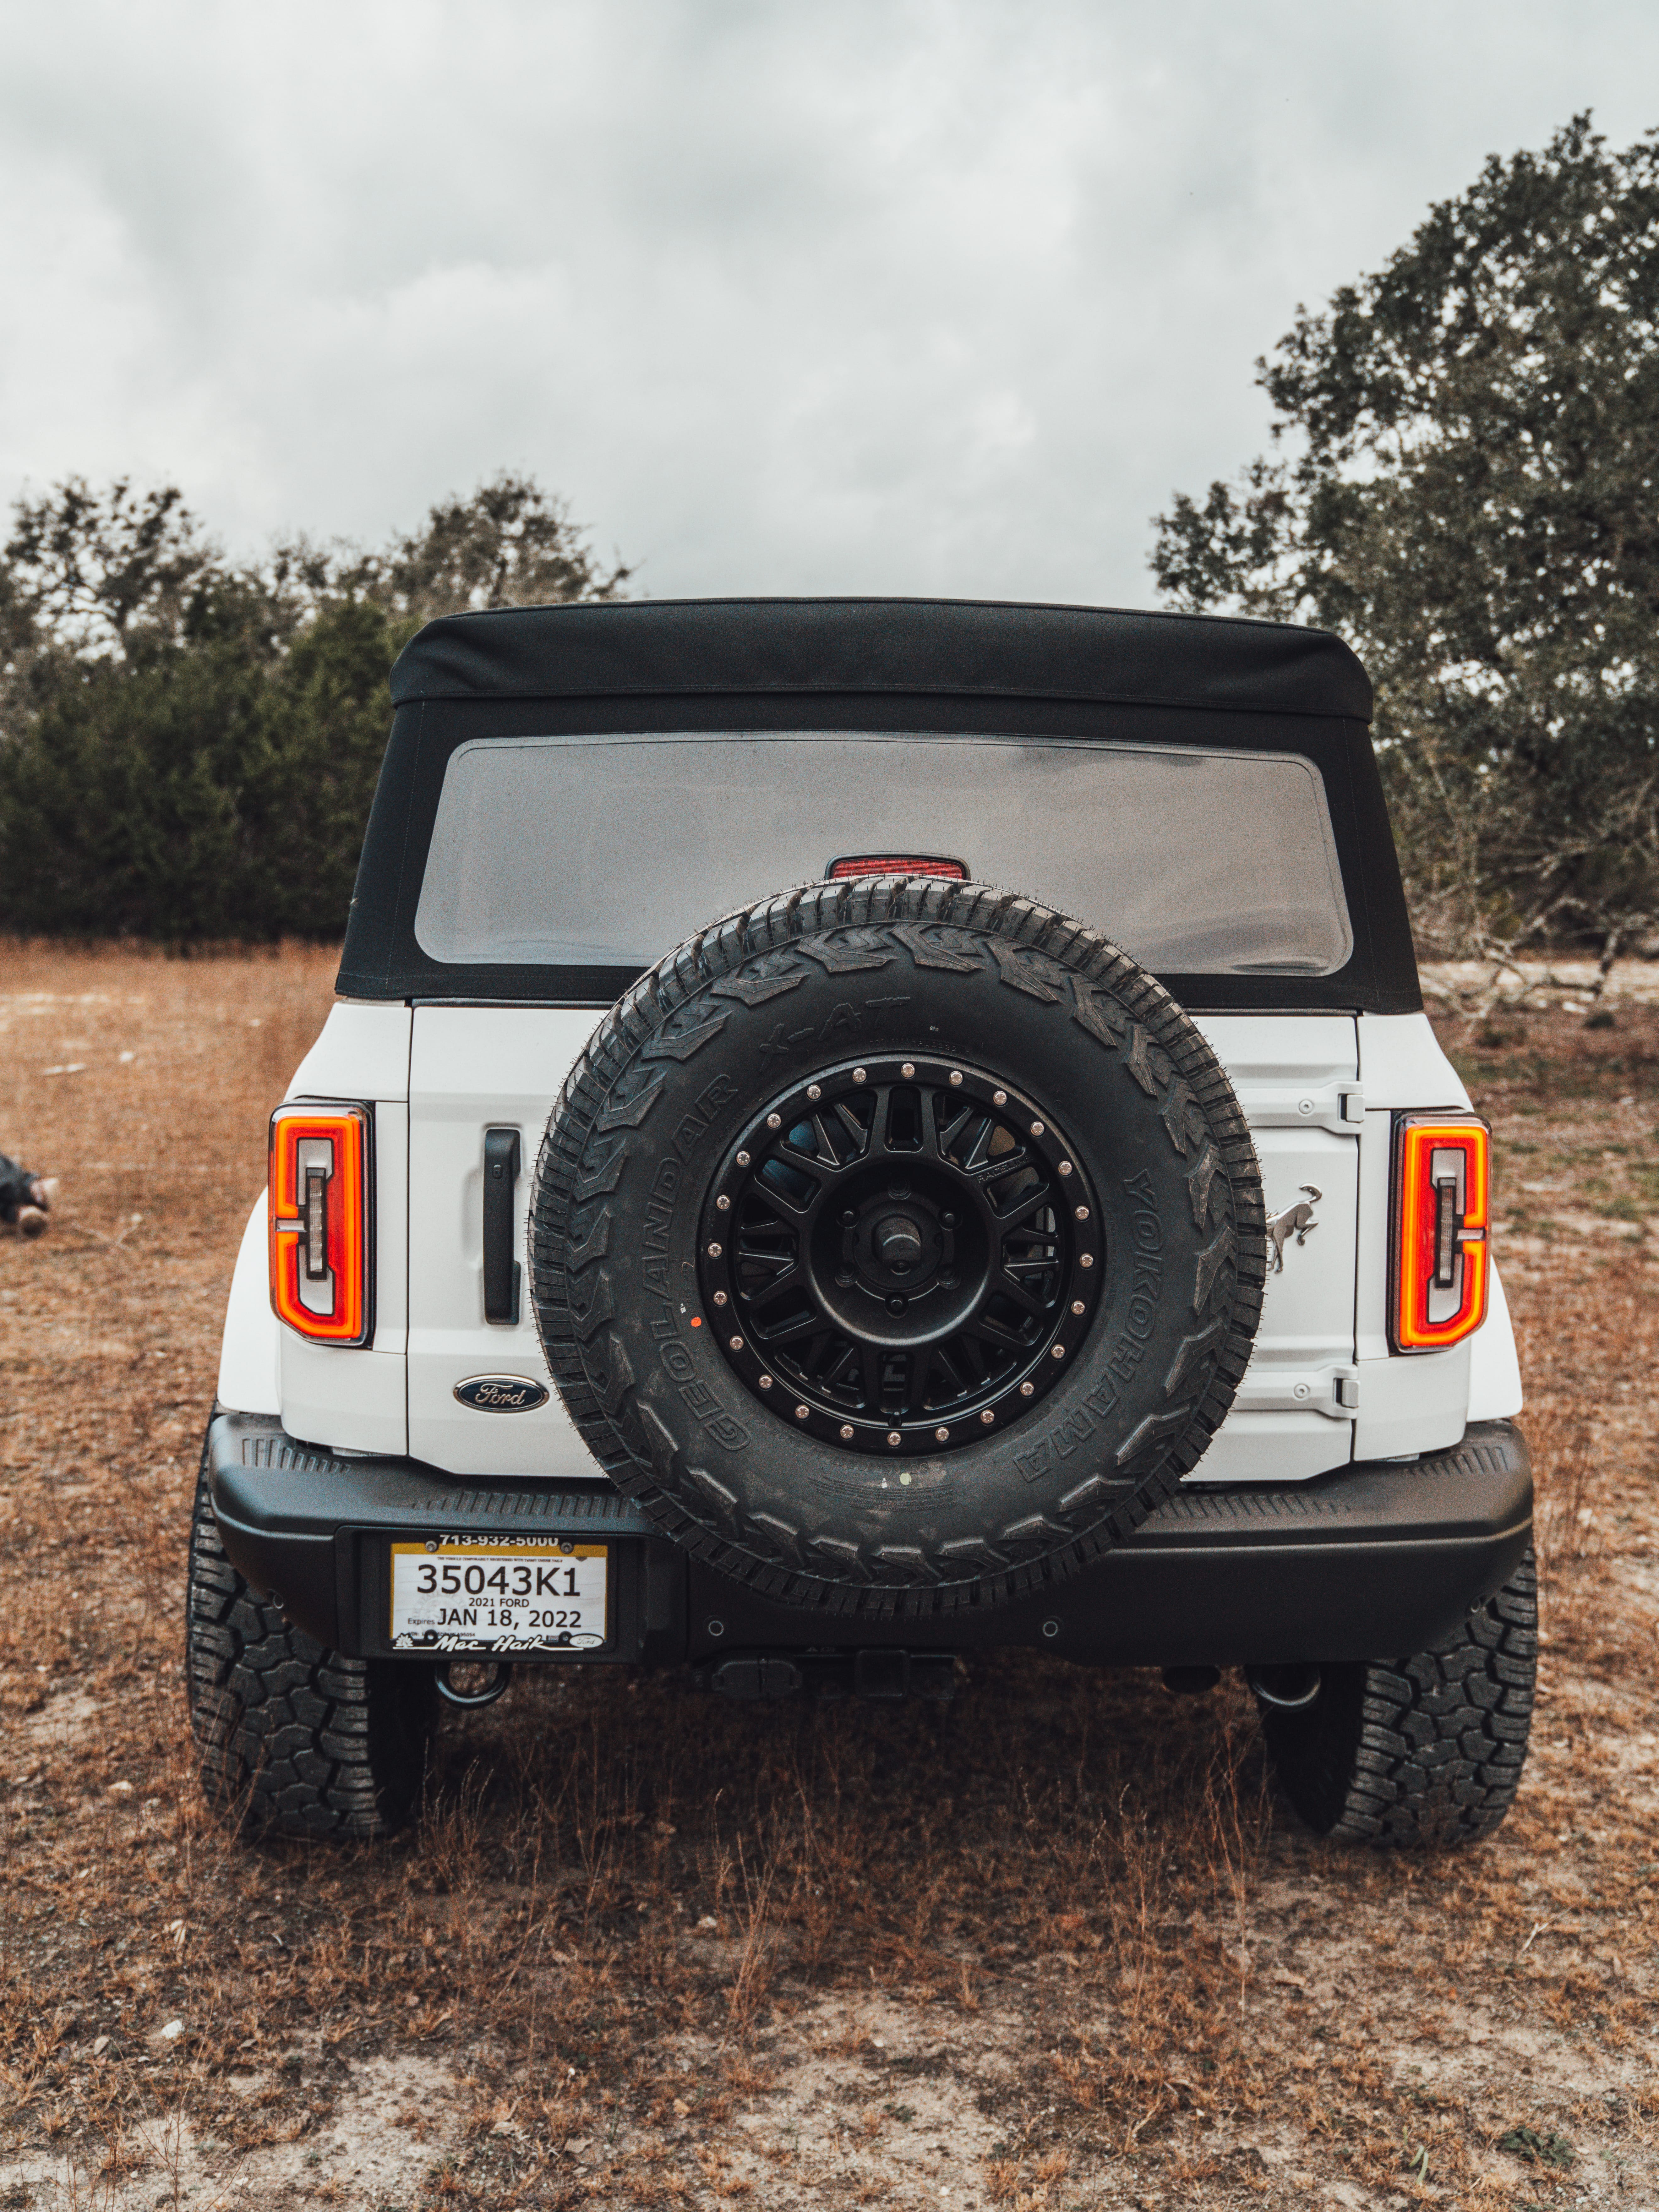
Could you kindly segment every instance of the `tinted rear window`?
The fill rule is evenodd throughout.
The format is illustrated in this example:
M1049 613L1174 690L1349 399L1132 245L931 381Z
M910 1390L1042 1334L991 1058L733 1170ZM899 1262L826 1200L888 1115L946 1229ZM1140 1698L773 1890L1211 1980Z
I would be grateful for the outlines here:
M833 859L852 854L935 854L964 860L973 877L1018 890L1094 926L1153 970L1190 975L1330 975L1348 962L1353 943L1322 778L1302 756L978 737L747 733L483 739L461 745L448 760L415 921L416 943L434 961L461 964L646 967L722 913L826 872Z

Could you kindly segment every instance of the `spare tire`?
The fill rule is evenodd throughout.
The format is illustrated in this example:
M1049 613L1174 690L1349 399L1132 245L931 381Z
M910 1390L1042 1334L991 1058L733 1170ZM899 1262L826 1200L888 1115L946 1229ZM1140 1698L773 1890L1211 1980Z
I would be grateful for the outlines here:
M805 886L730 916L671 953L605 1017L561 1092L540 1152L532 1212L531 1274L537 1322L550 1370L579 1431L616 1483L687 1550L775 1599L837 1614L905 1617L1000 1602L1072 1572L1127 1535L1198 1460L1231 1405L1252 1346L1266 1273L1261 1177L1247 1127L1221 1066L1193 1023L1151 975L1094 932L1024 899L981 884L882 876Z

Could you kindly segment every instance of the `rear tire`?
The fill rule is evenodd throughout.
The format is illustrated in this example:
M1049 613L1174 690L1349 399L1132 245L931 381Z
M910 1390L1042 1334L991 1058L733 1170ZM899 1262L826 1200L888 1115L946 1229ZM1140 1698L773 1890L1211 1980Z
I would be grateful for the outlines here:
M224 1553L211 1504L205 1442L195 1498L188 1571L186 1648L189 1700L203 1787L216 1812L243 1829L367 1841L384 1837L405 1823L419 1805L435 1717L435 1678L425 1666L356 1659L327 1650L256 1595Z
M1326 1666L1317 1699L1304 1709L1285 1711L1258 1698L1267 1747L1279 1784L1300 1816L1320 1835L1385 1846L1453 1845L1492 1833L1515 1801L1522 1771L1534 1698L1538 1644L1536 1570L1530 1549L1510 1581L1470 1614L1455 1637L1431 1650L1393 1663L1362 1662Z

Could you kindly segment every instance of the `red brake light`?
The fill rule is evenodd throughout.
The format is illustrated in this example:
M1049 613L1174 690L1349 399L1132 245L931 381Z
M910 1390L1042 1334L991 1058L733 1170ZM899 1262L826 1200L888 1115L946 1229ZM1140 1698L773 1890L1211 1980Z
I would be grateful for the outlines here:
M862 854L838 858L830 862L825 878L831 880L872 875L898 874L932 877L960 881L969 880L969 871L964 862L945 857L894 854Z
M1490 1137L1485 1124L1467 1116L1404 1115L1396 1121L1394 1255L1391 1333L1395 1350L1406 1352L1443 1347L1458 1342L1479 1328L1486 1317L1489 1286Z
M272 1306L279 1319L307 1338L346 1346L368 1343L373 1327L369 1261L369 1115L365 1107L301 1104L283 1105L271 1116L270 1137L270 1279Z

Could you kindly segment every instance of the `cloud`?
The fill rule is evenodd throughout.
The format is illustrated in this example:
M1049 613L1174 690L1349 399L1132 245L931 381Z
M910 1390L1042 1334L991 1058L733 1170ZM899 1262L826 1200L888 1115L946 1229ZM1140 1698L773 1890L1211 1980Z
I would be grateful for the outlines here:
M1250 368L1306 301L1380 260L1489 153L1536 142L1585 104L1616 140L1646 126L1628 88L1659 82L1659 18L1637 5L1584 5L1564 19L1543 1L1231 6L845 0L832 10L725 0L358 0L284 7L70 0L50 10L10 7L0 100L0 497L73 471L174 479L233 545L285 528L375 538L503 465L531 468L631 561L651 592L892 590L1145 602L1150 513L1255 450L1265 419Z

